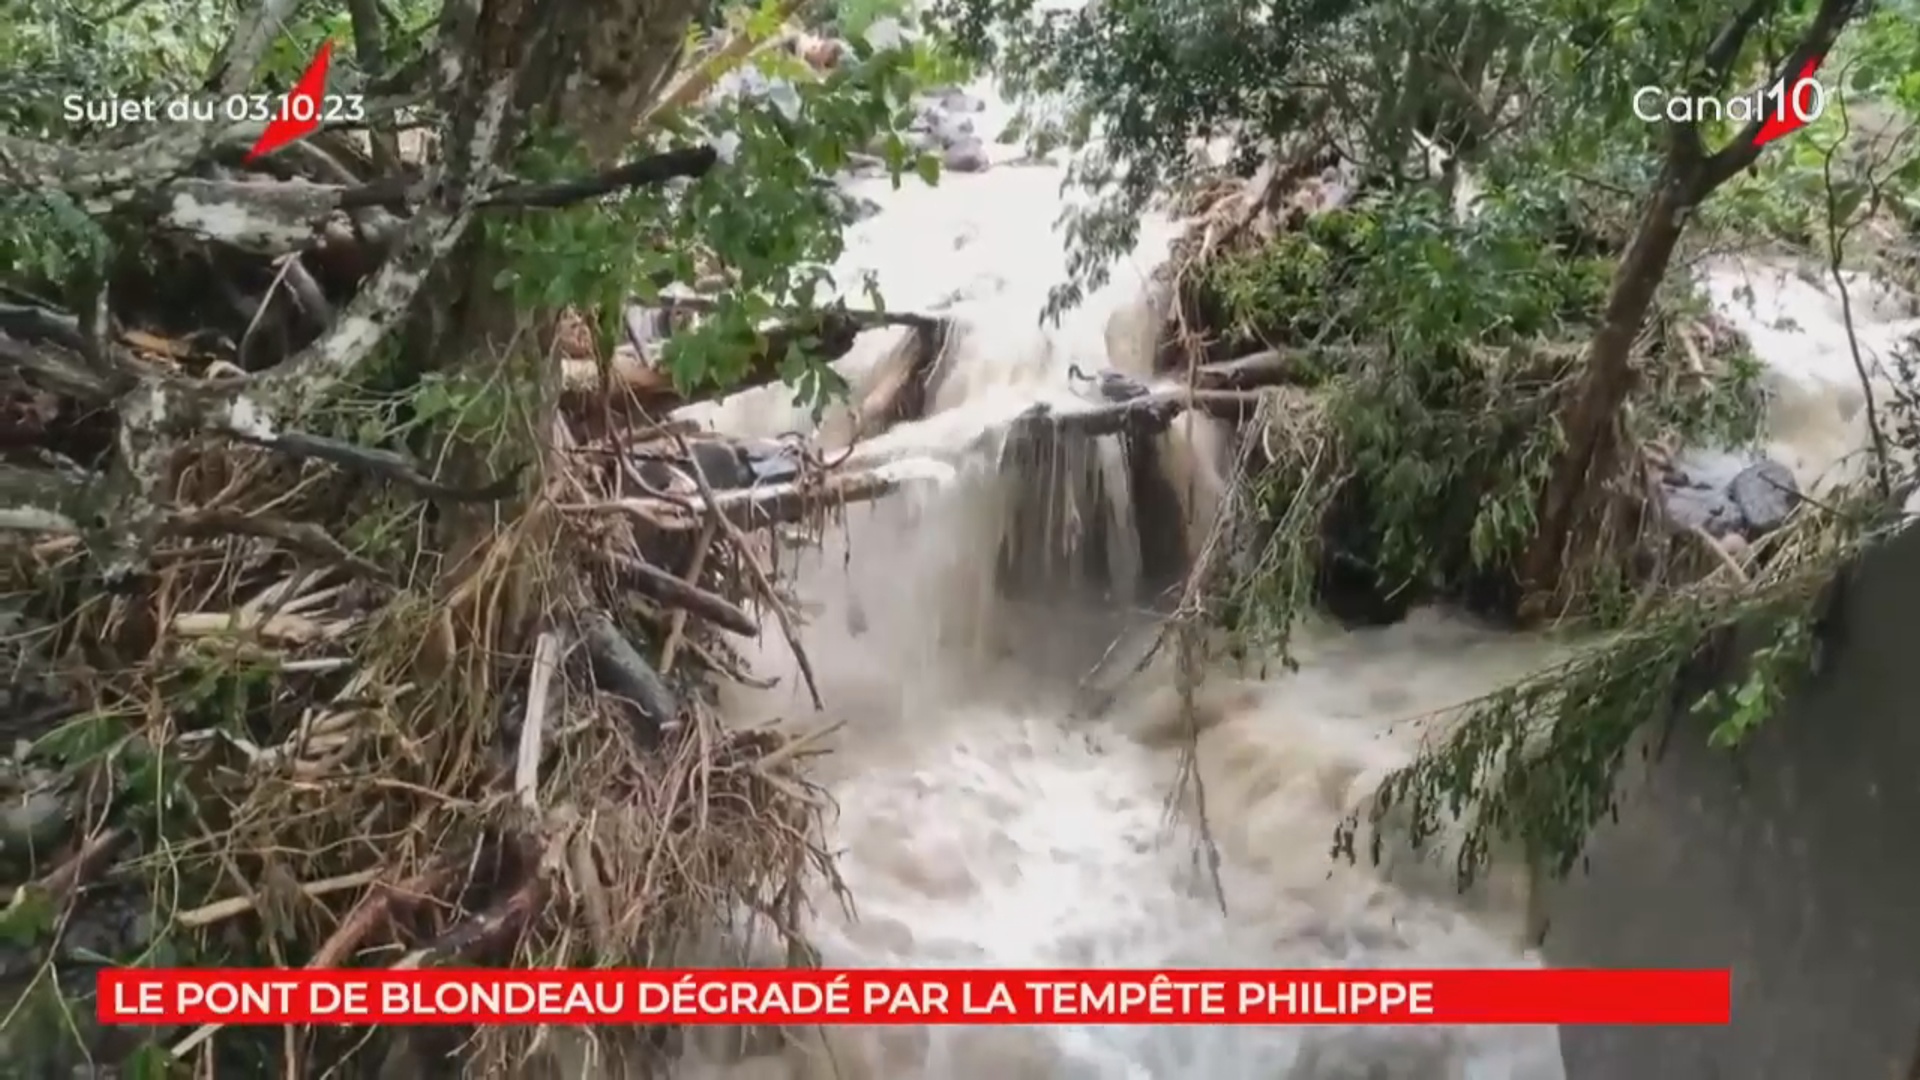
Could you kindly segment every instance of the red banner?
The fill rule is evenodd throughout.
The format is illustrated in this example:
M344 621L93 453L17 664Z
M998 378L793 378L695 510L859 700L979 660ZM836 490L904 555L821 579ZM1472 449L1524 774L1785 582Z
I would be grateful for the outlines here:
M1719 1025L1730 1021L1731 976L1726 970L1062 970L404 970L122 970L101 973L97 1005L101 1022L126 1024L650 1024L960 1024L1497 1025L1520 1024Z

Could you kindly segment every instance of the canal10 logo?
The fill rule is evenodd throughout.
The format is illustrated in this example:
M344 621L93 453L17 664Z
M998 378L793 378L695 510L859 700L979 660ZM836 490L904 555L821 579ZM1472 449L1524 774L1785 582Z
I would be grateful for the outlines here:
M1761 90L1728 96L1698 95L1659 86L1645 86L1635 91L1631 102L1634 115L1645 123L1666 122L1687 124L1729 122L1754 129L1753 145L1763 145L1818 121L1827 109L1830 95L1817 76L1820 60L1817 56L1804 64L1796 77L1782 79Z

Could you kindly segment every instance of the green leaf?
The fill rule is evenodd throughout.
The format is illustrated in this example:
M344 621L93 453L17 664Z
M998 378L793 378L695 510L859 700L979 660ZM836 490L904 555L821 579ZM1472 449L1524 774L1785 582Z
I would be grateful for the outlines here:
M924 182L930 186L937 186L941 175L942 165L940 158L928 153L922 153L916 158L915 166L917 173Z
M12 901L4 911L0 911L0 940L20 949L30 949L44 941L54 928L57 914L51 899L37 889L25 887L15 889Z

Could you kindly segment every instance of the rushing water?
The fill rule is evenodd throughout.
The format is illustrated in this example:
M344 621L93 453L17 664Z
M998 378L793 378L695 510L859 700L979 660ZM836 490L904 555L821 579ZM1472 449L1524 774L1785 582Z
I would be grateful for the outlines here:
M959 467L955 478L855 509L819 550L789 554L811 619L804 635L827 707L815 716L783 639L773 632L747 650L777 689L735 692L725 705L734 721L845 722L819 772L840 808L831 830L858 916L822 896L810 932L828 964L859 966L1511 966L1537 963L1525 948L1526 883L1500 874L1475 896L1455 896L1446 866L1401 855L1379 868L1330 860L1333 826L1419 745L1423 715L1470 698L1543 663L1551 646L1428 610L1391 629L1310 632L1299 672L1262 681L1219 672L1202 693L1198 764L1220 866L1219 893L1205 867L1191 804L1169 807L1183 745L1170 677L1156 665L1128 683L1115 708L1096 719L1077 718L1075 689L1116 639L1130 661L1151 618L1126 590L995 589L995 568L1017 493L1037 478L998 465L995 427L1038 399L1072 407L1068 365L1147 373L1158 316L1145 280L1176 230L1170 221L1148 221L1140 253L1117 270L1114 284L1054 329L1035 322L1046 293L1065 273L1053 225L1061 205L1059 168L1011 162L1013 150L995 147L1001 163L979 176L946 176L938 188L861 181L884 212L856 229L846 267L876 269L890 308L951 313L959 325L928 415L860 448L863 454L934 457ZM690 1052L688 1076L907 1078L1027 1077L1374 1080L1559 1080L1563 1074L1554 1030L1086 1028L837 1030L748 1056L710 1042ZM1820 287L1724 263L1706 275L1717 304L1749 334L1772 367L1781 416L1776 452L1810 482L1859 444L1861 390ZM1116 449L1104 446L1080 464L1042 548L1069 547L1130 514ZM1219 491L1223 432L1186 420L1163 440L1163 462L1203 524ZM777 388L743 394L699 414L723 430L767 435L807 425ZM899 338L876 331L841 366L858 388L878 380ZM1867 350L1885 352L1912 316L1877 300ZM1117 542L1107 552L1113 582L1139 571L1139 551ZM991 137L1005 111L983 87L980 129ZM849 419L830 415L818 430L824 442L847 441ZM1783 309L1800 315L1799 337L1775 325ZM1102 477L1109 497L1084 497Z

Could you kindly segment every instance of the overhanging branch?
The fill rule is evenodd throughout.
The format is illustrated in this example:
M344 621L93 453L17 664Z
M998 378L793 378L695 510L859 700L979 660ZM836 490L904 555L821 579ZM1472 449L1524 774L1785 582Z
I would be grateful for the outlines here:
M250 88L258 66L270 46L300 5L301 0L262 0L257 10L238 27L207 80L207 88L225 95L243 92Z
M509 185L490 193L482 202L487 207L559 208L624 190L660 184L672 179L705 175L717 162L718 156L713 147L704 145L658 153L634 160L590 177L539 185Z
M380 207L401 211L423 204L432 193L431 185L401 176L355 187L294 180L240 180L180 179L166 185L158 196L160 223L166 227L257 254L273 256L302 248L311 240L314 231L334 212ZM648 155L596 175L544 184L508 184L486 191L477 201L478 209L560 208L620 191L706 174L718 160L712 147L698 146Z
M297 432L287 432L268 435L240 430L229 430L227 434L240 441L298 459L326 461L346 469L378 476L412 489L430 498L461 502L489 502L510 497L518 487L518 472L475 488L460 488L441 484L429 478L407 457L391 451L363 446L337 439Z
M1813 60L1829 54L1843 29L1862 10L1861 0L1821 0L1818 10L1797 44L1775 72L1768 86L1781 84L1786 102L1796 100L1795 81ZM1713 190L1753 163L1762 149L1757 140L1766 120L1766 116L1757 116L1746 124L1729 143L1705 162L1702 194ZM1731 47L1736 54L1740 45L1737 40ZM1716 50L1723 44L1716 42Z
M266 125L258 122L218 123L171 122L157 125L158 134L128 146L99 149L70 146L0 134L0 188L59 190L73 197L88 213L108 213L182 175L220 149L252 145L264 133ZM367 101L364 111L368 117L386 117L399 109L418 103L412 96ZM359 122L328 125L324 130L358 127Z
M297 412L302 404L316 399L368 357L403 318L422 289L433 266L457 245L471 222L471 212L429 208L411 218L394 250L325 334L292 357L252 380L265 399L288 413Z

